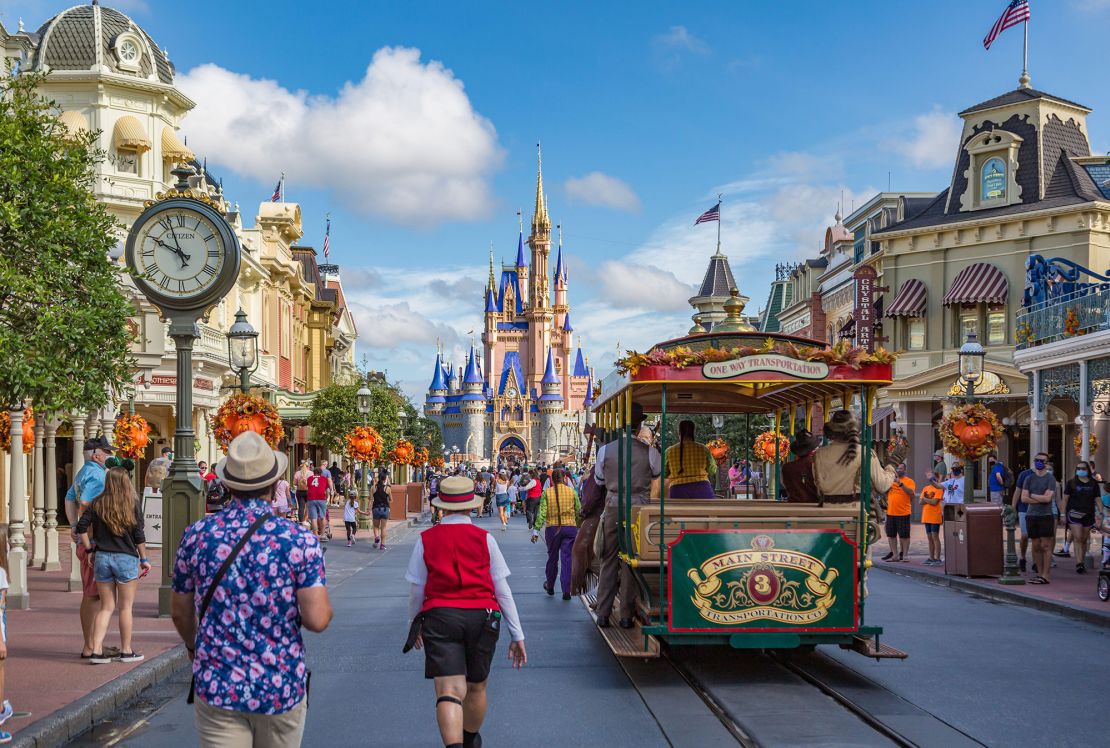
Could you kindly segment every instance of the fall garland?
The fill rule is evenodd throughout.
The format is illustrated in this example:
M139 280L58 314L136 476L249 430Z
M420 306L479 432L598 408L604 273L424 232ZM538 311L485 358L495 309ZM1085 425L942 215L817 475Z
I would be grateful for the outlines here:
M1076 309L1072 307L1067 309L1064 322L1064 333L1065 337L1071 337L1084 334L1081 328L1079 317Z
M441 469L445 467L445 461L443 457L434 457L430 459L429 463L432 467L437 469Z
M1089 454L1094 456L1099 446L1099 442L1097 438L1094 434L1089 434ZM1076 456L1082 456L1082 442L1081 435L1077 434L1073 439L1073 447Z
M32 452L34 445L34 425L33 408L24 408L22 427L23 451L25 455ZM0 414L0 449L10 453L11 445L11 426L10 413L4 409Z
M147 421L140 415L123 415L117 419L113 434L114 443L117 453L123 458L137 459L142 457L148 444L151 428Z
M777 457L778 462L785 461L789 454L789 441L782 433L773 430L769 430L759 434L754 441L753 448L755 457L763 462L776 462L776 442L778 446Z
M707 442L706 446L709 450L711 454L718 463L722 463L727 459L730 446L727 441L720 437L717 437Z
M995 413L981 403L958 404L946 415L942 418L940 425L940 436L946 452L964 460L975 460L994 450L1003 433L1002 426Z
M382 438L377 430L369 426L358 426L345 436L346 446L346 454L352 459L359 462L374 462L380 458L382 450Z
M386 455L390 462L403 465L410 464L413 460L415 449L413 444L409 441L405 439L399 439L394 449Z
M789 342L778 342L769 336L760 347L741 346L726 349L707 348L695 351L686 346L678 346L672 349L655 348L643 354L631 350L615 363L620 373L635 376L640 369L649 366L669 366L680 369L690 366L699 366L708 363L726 361L758 354L775 353L799 360L823 362L831 366L846 365L856 369L868 364L892 364L897 356L881 347L870 353L866 348L852 346L844 339L829 347L799 346Z
M412 464L420 466L428 463L429 459L429 452L427 448L422 447L415 450L412 460Z
M216 414L213 435L226 455L230 442L236 437L249 429L261 434L272 449L277 449L284 433L281 419L275 407L260 396L240 393L231 397L221 405Z

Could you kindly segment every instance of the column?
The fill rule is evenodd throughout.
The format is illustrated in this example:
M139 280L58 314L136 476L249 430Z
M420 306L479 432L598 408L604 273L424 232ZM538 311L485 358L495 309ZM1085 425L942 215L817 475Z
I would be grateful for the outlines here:
M1041 370L1033 370L1033 402L1030 415L1030 456L1031 460L1037 453L1046 451L1047 431L1047 419L1041 392Z
M45 558L45 504L44 481L47 477L44 468L43 442L45 429L44 425L45 413L39 413L35 421L34 431L35 439L33 450L33 513L32 522L33 554L30 564L40 568Z
M45 425L45 437L43 446L45 455L43 475L45 493L44 556L40 569L44 571L53 571L60 570L57 512L59 498L57 489L56 440L57 429L61 422L53 414Z
M27 555L25 535L26 503L25 481L26 461L23 454L23 410L21 406L9 411L11 422L11 441L10 448L11 460L9 502L9 578L10 586L7 596L7 607L13 609L27 609L29 605L29 594L27 588Z
M1089 391L1088 360L1084 360L1079 363L1079 410L1080 432L1080 460L1085 461L1090 461L1090 451L1089 438L1091 431L1092 415Z
M74 415L71 419L72 427L73 478L77 475L84 463L84 444L86 436L85 428L86 418L81 415ZM76 544L70 538L71 560L68 582L68 589L72 592L82 590L79 561L76 555Z

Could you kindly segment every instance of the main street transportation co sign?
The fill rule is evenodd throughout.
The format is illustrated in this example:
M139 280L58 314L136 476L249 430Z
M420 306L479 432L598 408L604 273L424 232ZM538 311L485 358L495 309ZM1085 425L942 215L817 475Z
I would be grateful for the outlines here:
M768 353L766 354L756 354L728 361L705 363L702 370L703 376L709 379L726 379L743 376L748 374L765 372L808 380L817 380L826 378L829 373L829 365L820 361L805 361L778 354Z

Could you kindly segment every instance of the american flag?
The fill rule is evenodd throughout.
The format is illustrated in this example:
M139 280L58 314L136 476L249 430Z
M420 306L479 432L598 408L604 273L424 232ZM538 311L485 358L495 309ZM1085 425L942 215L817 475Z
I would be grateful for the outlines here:
M277 183L271 197L271 202L279 202L282 198L282 190L284 178L283 174Z
M715 221L719 222L720 218L720 202L717 205L705 212L695 220L695 225L705 222L710 222Z
M1028 0L1012 0L992 27L983 41L985 49L989 49L991 45L1002 32L1007 29L1029 20L1030 16L1030 9Z
M328 258L330 249L330 218L328 218L326 225L326 230L322 248L324 259Z

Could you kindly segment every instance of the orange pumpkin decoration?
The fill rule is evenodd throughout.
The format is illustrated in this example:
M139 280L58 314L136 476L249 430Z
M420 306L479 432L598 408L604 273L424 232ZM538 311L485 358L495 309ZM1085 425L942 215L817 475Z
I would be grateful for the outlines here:
M34 445L34 428L35 422L32 408L24 408L22 427L23 452L28 455L32 452ZM0 410L0 449L10 452L11 446L11 424L10 415L7 410Z
M712 457L719 463L726 459L730 448L728 443L723 439L718 437L711 440L706 445Z
M376 461L380 456L382 447L380 434L374 428L366 426L358 426L346 436L347 454L356 461Z
M972 448L977 447L985 443L991 436L992 430L989 424L984 421L980 421L973 423L966 421L959 421L953 424L953 431L963 444Z
M131 416L125 415L118 418L114 430L114 440L118 454L122 457L133 459L139 459L144 453L149 441L150 426L142 416L138 415Z
M254 431L262 435L272 449L277 449L284 432L280 416L273 404L256 395L240 393L232 396L218 409L214 422L213 434L225 454L230 443L234 438L247 431Z

